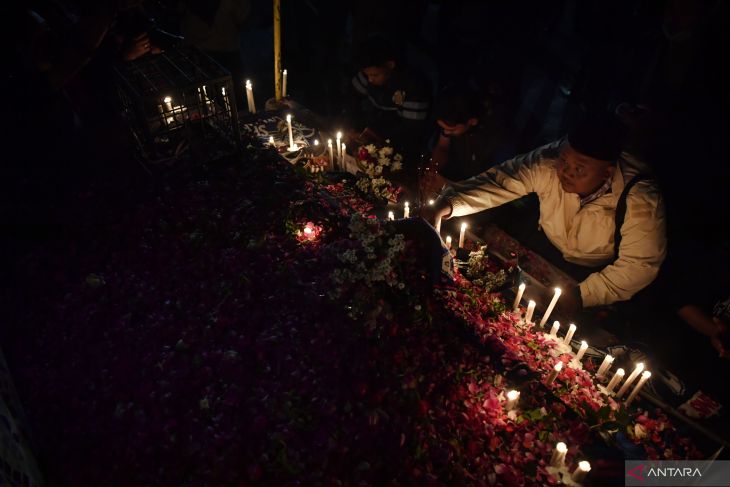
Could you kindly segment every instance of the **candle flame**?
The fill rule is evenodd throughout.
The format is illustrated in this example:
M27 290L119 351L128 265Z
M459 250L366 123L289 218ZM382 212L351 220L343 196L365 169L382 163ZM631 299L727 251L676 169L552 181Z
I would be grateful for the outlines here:
M561 288L557 287L555 289L555 294L558 296L560 296L562 292Z
M163 101L166 103L171 103L172 99L170 96L165 96L167 97L164 97Z
M304 233L306 234L310 234L314 231L311 228L307 227L306 226L303 230Z
M451 243L452 241L452 237L450 236L446 236L446 241L447 243Z
M616 375L620 376L624 376L625 374L625 372L623 368L619 368L616 372Z
M288 74L286 69L284 69L283 72L284 75Z
M581 461L580 463L579 461L578 467L581 471L588 472L591 470L591 466L589 462L587 461Z
M291 114L287 114L286 117L287 122L291 122L292 117Z
M467 224L466 223L462 223L461 225L461 229L462 231L466 229L467 228Z
M247 89L252 89L252 84L250 80L246 80L245 85Z
M315 139L314 142L314 146L318 146L319 144L319 143L318 139Z
M524 290L526 288L526 284L525 283L521 283L519 286L520 291L521 290Z
M556 372L560 372L561 371L563 367L563 363L561 362L559 362L555 364L554 369Z
M432 205L436 202L432 199L431 198L428 202L428 205Z
M515 390L510 390L507 394L507 398L510 400L515 400L520 396L520 392Z
M342 137L342 133L343 132L339 131L337 133L337 139L341 139Z
M644 367L645 367L643 362L638 362L636 365L636 370L640 371L639 372L643 371Z
M642 379L646 380L650 378L652 374L651 373L650 371L644 371L642 374Z
M561 453L566 453L568 449L566 444L563 442L558 442L556 445L556 450Z

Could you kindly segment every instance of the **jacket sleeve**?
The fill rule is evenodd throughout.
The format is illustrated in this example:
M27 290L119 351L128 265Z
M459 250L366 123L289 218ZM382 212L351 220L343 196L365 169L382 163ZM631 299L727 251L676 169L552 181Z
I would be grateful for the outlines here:
M549 184L553 167L554 159L557 155L559 142L554 142L522 155L517 156L467 180L451 184L443 191L443 196L451 203L453 211L451 216L456 217L470 214L495 207L514 200L533 192L539 193Z
M655 184L650 181L641 181L628 195L626 216L621 231L622 238L619 250L619 256L616 261L599 272L591 274L580 284L580 288L583 305L587 307L607 304L627 300L654 280L666 255L666 228L665 209L661 195Z

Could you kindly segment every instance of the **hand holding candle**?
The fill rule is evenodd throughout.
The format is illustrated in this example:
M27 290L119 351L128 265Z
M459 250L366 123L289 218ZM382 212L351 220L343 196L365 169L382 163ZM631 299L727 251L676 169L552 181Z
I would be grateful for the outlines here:
M618 391L616 395L619 398L623 396L634 381L644 369L644 365L642 362L638 362L635 368L621 387Z
M521 301L524 292L526 287L525 283L521 283L518 288L518 290L514 303L513 307L513 311L517 311Z
M625 402L625 406L628 407L638 394L641 389L651 376L651 372L647 371L644 371L639 381L631 393L628 397Z
M547 322L561 294L561 289L556 287L554 291L553 297L547 309L540 322L540 327L543 327Z

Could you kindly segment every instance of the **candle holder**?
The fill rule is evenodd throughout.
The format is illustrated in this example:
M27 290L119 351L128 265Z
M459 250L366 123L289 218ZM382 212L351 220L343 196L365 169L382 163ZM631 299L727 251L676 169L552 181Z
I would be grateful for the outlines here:
M164 55L143 57L116 67L114 71L115 85L122 112L134 140L140 160L147 163L163 163L189 157L201 163L236 153L240 150L240 137L233 83L230 74L203 52L195 48L168 49Z

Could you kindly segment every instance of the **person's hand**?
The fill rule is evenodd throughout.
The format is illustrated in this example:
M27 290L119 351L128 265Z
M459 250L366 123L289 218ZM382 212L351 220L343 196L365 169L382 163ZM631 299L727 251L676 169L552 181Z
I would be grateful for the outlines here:
M730 359L730 331L728 331L728 326L721 320L717 317L713 317L713 322L716 326L714 333L710 336L713 347L718 351L720 358Z
M423 178L421 180L421 186L422 192L427 200L436 198L445 184L450 182L434 169L430 168L426 168Z
M142 33L131 39L131 42L122 50L122 58L126 61L132 61L152 51L152 47L148 33Z
M419 214L422 218L433 225L434 225L439 218L444 219L449 218L452 212L452 207L450 202L444 198L438 198L433 205L421 205Z
M572 286L564 288L556 306L561 314L571 317L581 311L583 307L578 286Z

